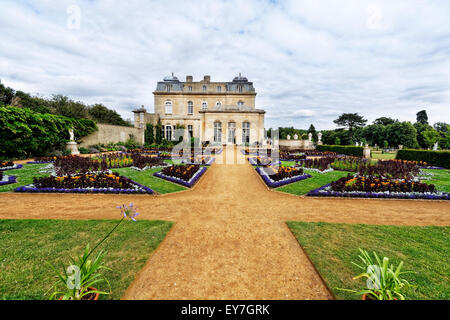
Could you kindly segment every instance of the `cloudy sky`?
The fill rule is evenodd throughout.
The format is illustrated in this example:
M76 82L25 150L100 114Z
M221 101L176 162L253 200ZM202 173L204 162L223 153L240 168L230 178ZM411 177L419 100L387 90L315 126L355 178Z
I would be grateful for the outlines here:
M132 108L142 105L153 111L153 91L158 80L173 72L181 79L192 74L197 81L207 74L217 81L228 81L240 72L254 82L257 92L257 107L266 109L266 127L287 126L306 128L312 123L319 129L336 128L332 121L343 112L358 112L371 121L382 115L414 122L416 112L426 108L431 122L450 121L450 1L379 0L327 0L260 1L254 0L208 1L132 1L92 0L53 1L47 0L0 0L0 78L3 84L23 91L48 97L55 92L89 103L102 103L117 110L124 118L132 118Z

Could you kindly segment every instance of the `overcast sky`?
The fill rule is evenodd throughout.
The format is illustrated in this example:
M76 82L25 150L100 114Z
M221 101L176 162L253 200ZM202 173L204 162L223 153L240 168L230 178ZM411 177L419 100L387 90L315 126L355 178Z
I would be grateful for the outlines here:
M153 92L157 82L173 71L183 82L186 75L193 75L196 81L210 74L213 81L229 81L240 72L253 82L258 94L256 98L257 107L266 110L266 127L289 126L306 129L312 122L318 130L336 128L332 121L343 112L359 112L371 122L378 117L387 116L407 121L415 121L415 113L426 108L431 122L450 121L450 0L422 1L407 0L369 1L360 0L226 1L118 1L106 0L38 1L0 0L0 79L6 86L47 97L57 92L88 103L102 103L116 110L125 118L132 118L131 110L141 105L153 111Z

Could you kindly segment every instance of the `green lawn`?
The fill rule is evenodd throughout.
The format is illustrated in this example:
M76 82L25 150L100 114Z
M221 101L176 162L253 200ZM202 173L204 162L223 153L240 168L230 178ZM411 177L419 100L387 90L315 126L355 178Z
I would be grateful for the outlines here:
M334 171L323 174L308 170L305 170L305 173L309 174L313 177L300 181L289 184L275 189L275 190L283 192L290 193L296 195L303 195L314 189L318 188L331 182L339 179L339 178L347 176L350 173L341 171Z
M81 254L87 243L93 247L117 222L110 220L71 221L51 220L0 220L0 238L2 242L0 253L0 300L22 299L33 300L47 299L50 294L45 294L52 286L56 279L53 270L46 264L46 260L56 266L69 266L69 255L74 257ZM151 254L164 238L172 226L172 222L158 221L124 221L104 245L108 252L104 261L106 266L113 270L103 272L112 286L112 294L108 296L101 295L99 299L119 299L134 279L136 274L143 266ZM98 289L108 290L108 286L103 283L98 285Z
M430 184L434 184L439 191L446 192L450 193L450 170L434 170L422 169L422 171L434 174L433 175L431 180L423 180L422 182Z
M345 288L359 290L363 288L365 284L364 280L352 280L353 276L362 272L352 264L352 261L358 263L359 248L367 250L371 253L375 250L380 257L388 256L394 265L398 265L399 261L404 261L403 271L412 271L416 273L404 275L406 279L417 287L406 292L406 299L450 300L450 227L437 227L433 226L421 227L387 226L340 224L296 222L287 222L289 227L314 264L317 269L335 295L339 299L362 299L350 293L337 290L335 288Z
M375 151L372 151L371 154L372 159L389 160L395 159L396 155L396 153L395 152L391 153L383 153Z
M143 171L139 171L129 168L122 168L118 169L112 169L113 172L116 172L123 176L127 177L141 184L146 186L159 193L162 194L186 190L187 188L183 186L153 176L153 172L154 173L161 170L162 168L150 169Z
M9 192L13 191L16 187L27 185L33 183L33 177L39 177L48 176L48 174L39 173L39 170L43 168L49 164L24 164L22 169L18 169L6 171L3 173L7 175L12 175L17 177L17 183L7 185L3 186L0 186L0 192Z

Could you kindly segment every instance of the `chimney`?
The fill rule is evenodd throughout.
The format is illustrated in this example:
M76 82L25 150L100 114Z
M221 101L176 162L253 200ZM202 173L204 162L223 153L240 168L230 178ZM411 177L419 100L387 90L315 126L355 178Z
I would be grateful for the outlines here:
M205 75L204 78L204 82L205 82L209 83L211 78L209 75Z
M186 82L192 82L193 80L193 76L188 76L190 75L186 76Z

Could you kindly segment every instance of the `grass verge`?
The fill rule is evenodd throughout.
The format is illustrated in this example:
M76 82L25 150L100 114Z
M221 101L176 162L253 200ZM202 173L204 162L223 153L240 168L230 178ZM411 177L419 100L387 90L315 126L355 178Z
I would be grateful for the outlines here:
M361 299L361 297L335 289L344 288L359 290L365 285L364 280L352 280L353 276L360 274L361 270L354 266L351 261L358 263L359 248L367 250L371 253L375 251L381 257L388 256L395 267L400 261L404 261L403 271L412 271L416 273L405 275L405 279L417 286L406 292L407 299L445 300L450 299L450 276L448 267L450 263L450 245L448 241L450 237L450 227L428 226L424 227L408 226L388 226L321 223L287 222L289 227L316 267L319 272L338 299Z
M110 220L71 221L53 220L0 220L0 238L2 242L0 253L0 299L7 300L19 299L34 300L47 299L49 295L45 294L56 280L54 272L46 263L47 261L57 266L63 265L67 267L70 263L69 256L74 257L81 254L85 246L89 243L92 248L118 222ZM107 296L102 294L99 299L119 299L153 252L164 238L172 226L172 222L158 221L125 221L103 246L109 251L104 260L106 266L112 269L103 273L111 284L112 294ZM108 287L104 282L97 287L107 291Z
M50 175L47 173L38 173L42 169L49 164L24 164L21 169L9 170L4 172L5 175L12 175L17 177L17 183L1 186L0 187L0 192L12 192L15 188L33 183L33 177L44 177Z
M158 172L162 168L150 169L143 171L139 171L129 168L121 168L119 169L112 169L113 172L116 172L123 176L127 177L143 185L144 185L161 194L163 194L185 190L188 189L180 185L153 176L153 173Z
M422 171L427 172L433 174L432 179L430 180L422 180L422 182L435 185L437 190L444 192L450 193L450 170L432 170L422 169Z
M339 179L339 178L347 176L350 173L341 171L334 171L323 174L308 170L305 170L305 173L310 174L312 177L308 179L289 184L275 189L275 190L292 194L297 195L305 195L310 191L314 189L318 188L331 182Z

